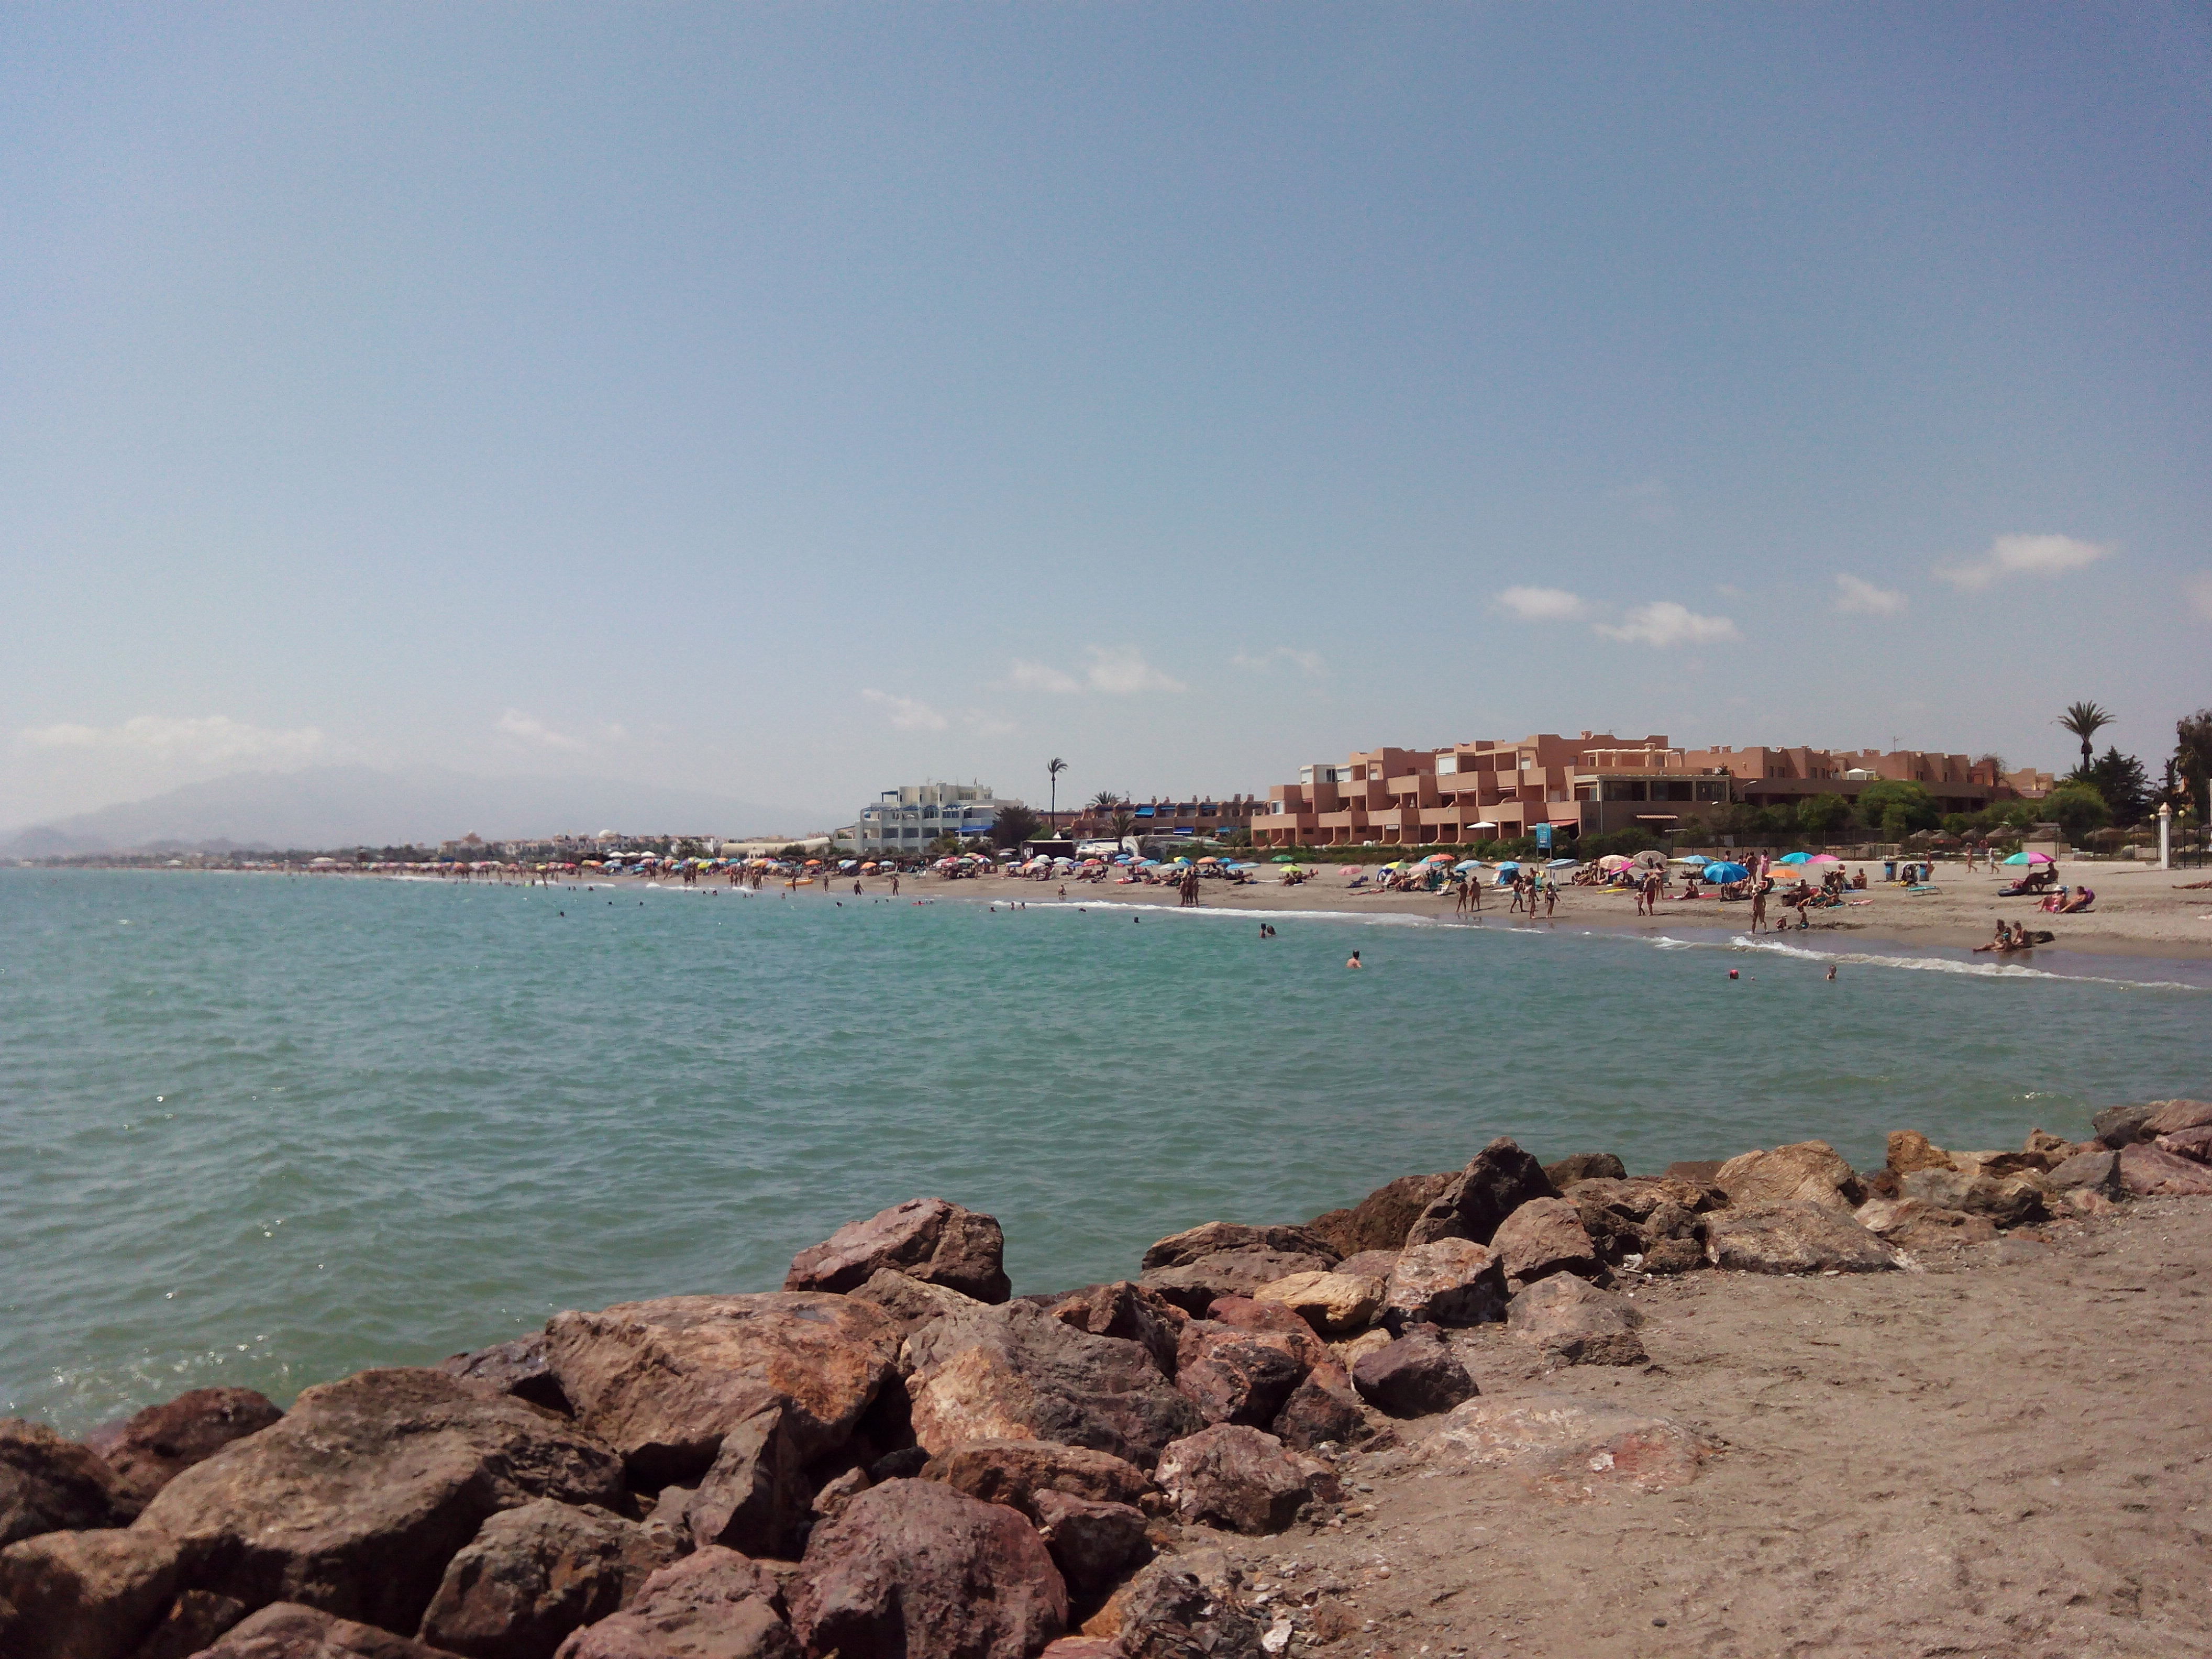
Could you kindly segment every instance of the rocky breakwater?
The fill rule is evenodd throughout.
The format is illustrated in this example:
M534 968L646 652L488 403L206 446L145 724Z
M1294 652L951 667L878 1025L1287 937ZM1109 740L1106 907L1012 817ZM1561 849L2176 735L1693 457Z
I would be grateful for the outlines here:
M2182 1100L2101 1113L2090 1143L2033 1132L2020 1152L1949 1152L1901 1130L1881 1169L1862 1172L1817 1140L1637 1177L1600 1152L1543 1166L1509 1139L1493 1140L1458 1171L1407 1177L1303 1225L1212 1222L1153 1244L1133 1279L1012 1299L997 1223L936 1198L902 1203L801 1253L780 1292L672 1297L556 1316L541 1332L427 1368L371 1370L304 1391L288 1413L247 1390L198 1390L73 1443L31 1423L0 1422L0 1651L12 1659L1135 1659L1194 1652L1243 1659L1328 1638L1249 1599L1208 1539L1341 1525L1339 1459L1389 1448L1513 1471L1533 1489L1575 1498L1609 1482L1679 1485L1721 1449L1680 1424L1523 1392L1484 1397L1470 1327L1490 1326L1539 1367L1643 1365L1644 1316L1624 1291L1661 1274L1878 1273L2150 1193L2212 1193L2212 1106Z

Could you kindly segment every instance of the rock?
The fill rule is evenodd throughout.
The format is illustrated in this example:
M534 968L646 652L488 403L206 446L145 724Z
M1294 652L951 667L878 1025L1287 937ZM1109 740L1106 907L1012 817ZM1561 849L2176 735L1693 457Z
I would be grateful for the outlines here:
M418 1629L418 1640L472 1659L549 1659L570 1632L610 1616L638 1595L647 1580L676 1557L672 1547L653 1542L644 1528L603 1510L540 1500L493 1515L449 1564Z
M811 1518L812 1486L805 1475L803 1443L792 1426L793 1412L775 1405L731 1427L724 1435L715 1459L686 1505L684 1521L690 1538L696 1546L718 1545L751 1556L795 1557Z
M1261 1626L1224 1585L1207 1583L1188 1554L1159 1558L1139 1571L1085 1627L1086 1636L1111 1638L1115 1659L1262 1659Z
M1322 1267L1334 1267L1340 1255L1319 1233L1304 1226L1257 1226L1213 1221L1164 1238L1147 1249L1140 1263L1143 1271L1191 1266L1207 1256L1224 1252L1257 1250L1322 1257Z
M632 1481L646 1489L700 1479L714 1462L725 1433L774 1405L791 1407L785 1424L806 1462L842 1446L893 1373L902 1331L894 1318L867 1303L835 1294L769 1293L666 1297L556 1316L547 1326L547 1357L582 1426L623 1453Z
M1113 1638L1077 1635L1060 1638L1047 1645L1039 1659L1118 1659L1120 1650Z
M874 1484L865 1468L854 1467L823 1484L816 1492L811 1506L813 1522L817 1524L835 1519L853 1498L867 1490Z
M879 1484L887 1480L918 1478L931 1459L931 1455L922 1447L912 1446L900 1449L883 1455L866 1467L871 1484Z
M2212 1125L2212 1103L2189 1099L2178 1099L2162 1103L2154 1103L2154 1109L2140 1126L2136 1138L2142 1141Z
M1322 1237L1340 1255L1349 1257L1367 1251L1395 1251L1403 1248L1410 1228L1426 1206L1457 1180L1457 1171L1400 1177L1371 1192L1354 1207L1328 1212L1308 1224L1308 1230Z
M1174 1443L1161 1455L1159 1481L1180 1520L1254 1534L1278 1532L1291 1525L1309 1503L1340 1501L1336 1479L1322 1464L1288 1449L1273 1436L1249 1426L1217 1425Z
M1990 1242L1998 1236L1996 1225L1989 1217L1935 1206L1917 1198L1871 1199L1854 1214L1860 1224L1886 1241L1906 1249Z
M1656 1245L1670 1240L1694 1240L1702 1256L1703 1231L1698 1214L1726 1205L1727 1195L1718 1188L1663 1177L1636 1177L1616 1180L1595 1178L1577 1182L1564 1190L1564 1197L1574 1206L1601 1262L1618 1266L1631 1255L1649 1255Z
M1713 1185L1724 1162L1718 1160L1693 1160L1672 1162L1663 1172L1665 1178L1699 1185Z
M840 1228L830 1239L799 1253L792 1264L784 1285L785 1291L842 1292L860 1288L878 1269L890 1268L924 1282L943 1285L990 1304L1006 1301L1012 1288L1003 1266L1004 1233L995 1219L933 1196L912 1200Z
M1707 1437L1668 1419L1589 1405L1571 1396L1540 1393L1469 1401L1457 1408L1422 1448L1425 1458L1445 1468L1455 1463L1508 1468L1534 1487L1571 1500L1589 1498L1602 1487L1624 1486L1647 1492L1663 1491L1691 1483L1719 1446Z
M1039 1302L1052 1317L1087 1334L1135 1341L1144 1347L1165 1376L1174 1376L1181 1329L1191 1316L1185 1310L1129 1280L1084 1287L1049 1297L1029 1298Z
M1716 1267L1774 1273L1883 1271L1903 1266L1896 1253L1857 1223L1851 1214L1820 1202L1791 1201L1726 1209L1707 1216L1709 1259Z
M1042 1492L1054 1492L1100 1503L1135 1506L1156 1489L1152 1480L1135 1466L1104 1452L1035 1440L968 1442L929 1460L920 1478L939 1482L978 1500L1007 1505L1035 1521L1039 1516L1035 1498Z
M1340 1273L1377 1279L1387 1281L1403 1252L1398 1249L1373 1249L1362 1251L1344 1259L1334 1270Z
M2117 1105L2097 1112L2090 1121L2096 1138L2110 1149L2118 1150L2137 1140L2142 1127L2156 1109L2150 1105Z
M576 1504L626 1503L618 1457L543 1411L511 1398L490 1396L437 1370L398 1369L368 1371L305 1391L282 1420L177 1475L148 1507L140 1524L174 1537L185 1548L186 1586L234 1597L252 1608L274 1601L297 1602L392 1630L415 1630L451 1559L494 1512L546 1497Z
M2000 1226L2013 1226L2042 1218L2046 1212L2041 1191L2032 1181L2018 1178L1999 1180L1948 1169L1923 1168L1900 1177L1901 1199L1918 1201L1932 1208L1986 1216Z
M1863 1186L1848 1163L1825 1141L1814 1140L1741 1154L1722 1164L1715 1182L1728 1194L1731 1206L1792 1202L1809 1202L1849 1212L1865 1200Z
M1196 1356L1206 1343L1220 1339L1222 1326L1279 1346L1309 1367L1328 1363L1332 1350L1297 1313L1280 1303L1260 1301L1251 1297L1218 1297L1209 1308L1206 1320L1188 1322L1177 1362ZM1188 1334L1192 1327L1205 1327L1195 1340Z
M1562 1192L1573 1182L1595 1178L1623 1180L1627 1175L1622 1159L1610 1153L1584 1152L1571 1155L1555 1163L1543 1166L1543 1173L1553 1186Z
M1522 1204L1532 1199L1559 1196L1535 1159L1508 1138L1499 1137L1476 1156L1445 1190L1426 1206L1407 1235L1406 1246L1427 1243L1446 1237L1468 1238L1477 1243L1489 1244L1501 1223Z
M173 1541L157 1534L136 1530L95 1529L51 1532L17 1541L0 1552L0 1651L12 1659L128 1659L159 1620L175 1590L179 1551Z
M939 1481L893 1480L859 1496L836 1521L814 1533L791 1595L792 1623L808 1654L852 1659L1026 1659L1065 1629L1068 1607L1065 1583L1038 1534L1013 1510L975 1499Z
M1902 1130L1891 1133L1887 1138L1887 1168L1900 1177L1920 1170L1943 1170L1950 1168L1950 1155L1930 1142L1925 1135L1917 1131Z
M137 1509L105 1461L89 1449L66 1439L48 1427L21 1419L0 1419L0 1547L47 1532L112 1528L128 1524Z
M2055 1166L2045 1176L2045 1184L2055 1190L2087 1189L2113 1195L2123 1190L2119 1172L2119 1154L2110 1151L2101 1150L2076 1153Z
M1261 1303L1276 1303L1291 1309L1323 1337L1350 1335L1367 1328L1383 1306L1383 1282L1378 1279L1330 1271L1297 1273L1261 1285L1252 1293L1252 1300Z
M852 1299L866 1302L890 1316L902 1328L902 1334L931 1318L988 1304L950 1287L920 1280L892 1268L881 1268L848 1295Z
M439 1650L368 1624L356 1622L303 1604L280 1602L268 1606L240 1622L198 1657L201 1659L453 1659Z
M2200 1163L2212 1163L2212 1124L2157 1136L2154 1145L2160 1150Z
M2212 1195L2212 1168L2140 1141L2124 1146L2118 1155L2119 1175L2124 1191L2138 1195Z
M1130 1504L1096 1500L1048 1490L1036 1495L1035 1516L1040 1534L1069 1589L1087 1599L1106 1590L1152 1555L1145 1513Z
M1447 1238L1410 1248L1401 1254L1385 1288L1385 1313L1399 1322L1425 1322L1447 1326L1468 1326L1503 1318L1505 1303L1504 1274L1494 1249L1466 1239Z
M242 1620L247 1610L239 1600L198 1589L179 1592L167 1612L134 1651L131 1659L190 1659L214 1645L218 1639Z
M1449 1410L1479 1392L1474 1381L1436 1327L1415 1326L1386 1346L1361 1357L1352 1370L1352 1381L1359 1395L1391 1417L1413 1418Z
M797 1659L799 1645L779 1613L780 1589L771 1574L738 1552L710 1546L648 1577L629 1607L569 1636L557 1651L557 1659Z
M1950 1152L1951 1168L1961 1173L1999 1181L2022 1175L2039 1176L2046 1171L2056 1160L2044 1153L1990 1150Z
M543 1330L475 1352L453 1355L437 1368L463 1381L482 1385L495 1392L507 1394L567 1416L573 1410L547 1360L545 1335Z
M1215 1299L1230 1296L1250 1297L1261 1286L1293 1274L1330 1270L1336 1264L1334 1253L1292 1253L1261 1248L1209 1253L1185 1264L1146 1269L1139 1285L1193 1316L1201 1316Z
M1687 1237L1662 1240L1650 1244L1643 1255L1641 1271L1654 1276L1668 1276L1696 1270L1708 1266L1705 1244L1698 1238Z
M1038 1438L1106 1451L1142 1468L1152 1467L1161 1448L1203 1422L1196 1407L1170 1384L1139 1343L1082 1333L1029 1303L1017 1302L934 1321L909 1337L905 1356L914 1369L905 1385L912 1402L914 1432L919 1443L935 1455L968 1440Z
M2072 1155L2075 1150L2074 1144L2063 1137L2048 1132L2038 1127L2031 1129L2024 1142L2024 1150L2029 1152L2049 1155L2054 1163Z
M87 1437L85 1443L106 1462L134 1509L149 1501L174 1475L232 1443L276 1421L283 1414L264 1395L244 1388L210 1388L191 1391L163 1404L147 1407L121 1422L106 1425Z
M1273 1433L1287 1445L1300 1450L1310 1450L1329 1443L1348 1445L1367 1438L1372 1431L1347 1371L1335 1369L1310 1375L1291 1392L1269 1426Z
M1637 1333L1644 1318L1627 1299L1570 1275L1547 1277L1513 1297L1507 1321L1512 1334L1554 1355L1567 1364L1626 1365L1648 1364L1649 1357Z
M1562 1198L1539 1198L1522 1204L1500 1224L1491 1243L1507 1281L1526 1283L1561 1273L1595 1274L1601 1269L1594 1243L1583 1226L1577 1206Z
M1204 1341L1191 1361L1179 1368L1175 1387L1198 1407L1206 1424L1236 1423L1263 1427L1271 1423L1292 1391L1304 1380L1309 1366L1287 1352L1282 1346L1261 1341L1227 1327L1216 1327L1221 1340ZM1190 1333L1212 1322L1194 1322Z

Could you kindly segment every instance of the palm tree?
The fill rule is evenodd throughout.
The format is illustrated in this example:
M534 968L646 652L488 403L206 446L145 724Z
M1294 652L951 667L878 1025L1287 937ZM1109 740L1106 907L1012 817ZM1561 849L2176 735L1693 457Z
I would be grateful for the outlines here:
M1050 805L1048 808L1048 815L1056 831L1056 788L1058 776L1067 769L1067 763L1055 756L1048 763L1048 771L1050 787Z
M1117 842L1125 841L1133 829L1136 821L1133 816L1125 807L1115 811L1111 819L1111 826L1114 836Z
M2099 730L2115 722L2114 717L2094 702L2081 702L2070 704L2055 723L2075 736L2081 742L2081 769L2086 772L2093 762L2093 738Z
M1088 810L1096 814L1108 813L1121 804L1120 798L1116 793L1109 789L1097 792L1088 803Z

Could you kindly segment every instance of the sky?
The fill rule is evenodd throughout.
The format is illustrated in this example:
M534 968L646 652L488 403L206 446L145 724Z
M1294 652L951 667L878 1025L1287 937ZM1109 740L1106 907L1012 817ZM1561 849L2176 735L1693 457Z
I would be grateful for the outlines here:
M341 763L632 780L786 804L835 822L897 783L972 778L1042 803L1048 757L1066 759L1060 798L1258 792L1348 750L1595 729L1692 742L1931 748L2062 769L2075 747L2051 717L2081 698L2118 714L2107 739L2157 765L2212 678L2212 13L2150 1L2102 6L883 5L12 7L0 15L0 826L56 817L233 771Z

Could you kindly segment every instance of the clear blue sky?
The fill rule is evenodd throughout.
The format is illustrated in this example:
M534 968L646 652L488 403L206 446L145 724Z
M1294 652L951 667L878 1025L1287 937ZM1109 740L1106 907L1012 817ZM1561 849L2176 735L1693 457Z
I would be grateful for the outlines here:
M2203 7L2200 6L495 6L10 8L0 40L0 823L54 815L241 767L347 760L632 777L841 812L896 781L973 775L1041 800L1044 758L1068 757L1068 793L1258 788L1346 748L1603 726L1692 740L1926 746L2064 764L2058 707L2089 696L2121 714L2112 737L2155 765L2178 714L2212 700L2212 36Z

